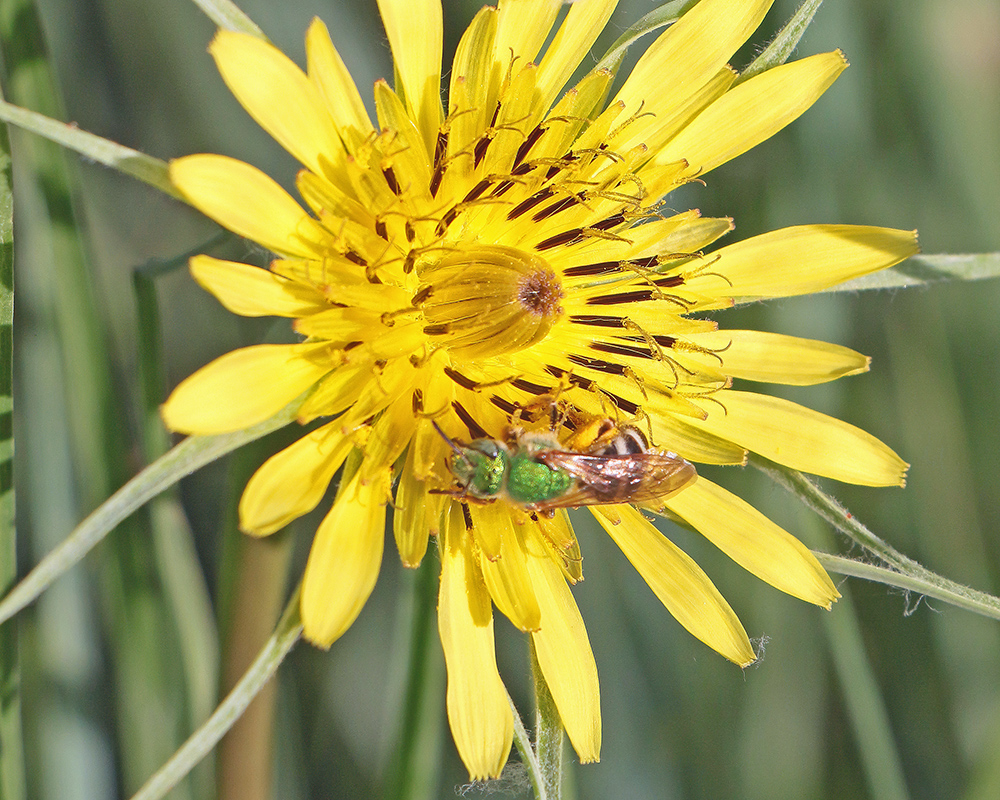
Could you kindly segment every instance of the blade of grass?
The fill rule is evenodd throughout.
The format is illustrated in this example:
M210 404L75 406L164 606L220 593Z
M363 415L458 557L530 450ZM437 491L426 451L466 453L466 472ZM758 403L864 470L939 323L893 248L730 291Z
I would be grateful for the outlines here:
M249 34L265 40L267 39L262 30L240 9L230 0L192 0L219 28Z
M182 441L154 463L144 469L89 516L56 548L43 559L0 603L0 624L32 602L54 581L77 563L114 528L149 500L206 464L291 422L305 396L295 401L269 420L242 431L214 436L192 436Z
M784 64L791 55L821 5L822 0L806 0L766 48L740 74L734 83L735 85L779 65Z
M16 581L16 531L14 521L14 481L12 413L13 409L12 383L13 313L13 207L10 148L6 126L0 126L0 423L0 542L0 591L6 591ZM26 795L21 718L20 673L17 629L13 626L8 626L0 632L0 796L6 800L22 800Z
M274 675L282 661L301 637L302 629L299 613L299 591L296 590L289 602L275 631L248 670L211 716L185 743L143 786L131 800L158 800L166 795L220 740Z

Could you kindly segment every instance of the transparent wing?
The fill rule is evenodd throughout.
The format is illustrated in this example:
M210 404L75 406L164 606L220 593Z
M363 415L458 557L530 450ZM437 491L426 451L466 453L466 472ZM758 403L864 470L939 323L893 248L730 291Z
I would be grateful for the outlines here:
M697 475L695 468L690 462L671 454L651 452L618 456L591 455L562 451L553 450L537 453L534 457L552 469L570 474L577 482L577 487L559 497L536 504L538 509L648 501L666 498L693 482Z

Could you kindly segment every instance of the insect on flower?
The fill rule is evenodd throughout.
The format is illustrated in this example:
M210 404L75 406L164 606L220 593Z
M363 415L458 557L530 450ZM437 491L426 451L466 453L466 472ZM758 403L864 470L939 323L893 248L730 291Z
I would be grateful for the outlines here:
M611 419L596 417L579 426L566 443L559 442L554 426L550 431L530 432L512 425L505 441L489 438L478 438L466 445L452 440L434 423L438 431L453 450L447 464L456 482L455 488L443 492L463 500L486 503L501 499L527 510L552 515L557 508L637 502L665 499L694 482L698 474L693 465L674 453L651 448L646 437L637 427L617 424Z

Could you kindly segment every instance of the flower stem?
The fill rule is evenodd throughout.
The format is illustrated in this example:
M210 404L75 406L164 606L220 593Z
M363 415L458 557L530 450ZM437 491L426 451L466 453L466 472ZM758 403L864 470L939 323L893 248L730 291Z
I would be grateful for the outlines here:
M520 755L532 786L535 800L550 800L546 790L546 782L529 736L517 709L513 701L508 694L508 701L513 714L514 733L513 735L514 743Z
M561 796L562 780L563 728L560 716L554 700L549 690L538 661L533 639L530 648L531 665L535 694L536 716L536 739L535 748L548 800L558 800Z
M289 601L275 631L247 671L211 716L185 743L145 784L131 800L158 800L166 795L220 740L274 675L282 661L301 637L302 629L299 611L299 591L296 590Z
M439 566L436 559L427 554L416 571L407 570L403 577L412 585L410 608L401 610L402 629L408 632L408 661L398 738L387 772L385 800L427 800L438 795L440 755L443 736L443 654L435 634L436 608Z

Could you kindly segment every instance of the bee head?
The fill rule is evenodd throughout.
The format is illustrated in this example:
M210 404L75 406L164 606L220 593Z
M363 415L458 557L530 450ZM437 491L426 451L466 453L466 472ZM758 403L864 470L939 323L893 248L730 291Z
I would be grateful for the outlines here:
M467 446L458 444L444 433L435 421L433 426L453 451L448 460L448 467L465 494L480 499L495 498L503 488L504 476L509 465L509 457L507 449L497 441L488 438L476 439Z

